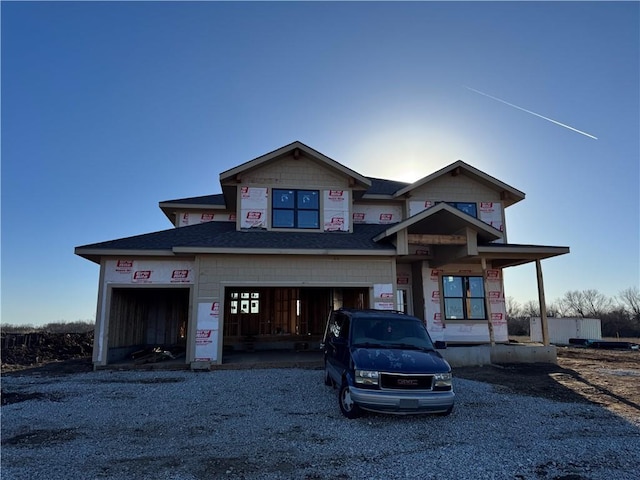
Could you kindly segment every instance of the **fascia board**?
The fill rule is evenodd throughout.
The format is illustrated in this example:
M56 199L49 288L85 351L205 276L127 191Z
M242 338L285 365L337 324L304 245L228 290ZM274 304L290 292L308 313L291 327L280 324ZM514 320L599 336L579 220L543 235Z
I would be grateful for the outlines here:
M223 205L205 204L192 204L180 203L164 202L159 203L159 208L163 209L167 208L178 209L182 209L211 210L223 210L227 208L227 207Z
M275 249L243 248L245 249L231 248L197 247L174 247L173 250L175 254L228 254L233 255L237 254L244 255L310 255L333 256L396 256L396 249L380 250L333 249Z
M490 245L478 246L478 254L493 254L507 257L510 256L516 256L531 255L533 257L547 258L570 253L570 247L562 246L539 246L535 245L527 246L514 246L495 244Z

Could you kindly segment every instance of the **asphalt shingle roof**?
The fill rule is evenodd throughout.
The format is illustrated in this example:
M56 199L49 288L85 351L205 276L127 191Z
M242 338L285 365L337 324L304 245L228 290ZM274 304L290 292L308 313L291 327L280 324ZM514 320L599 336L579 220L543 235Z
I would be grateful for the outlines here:
M212 194L203 196L191 197L179 199L167 200L159 203L187 204L198 205L215 205L224 206L225 204L224 198L223 194Z
M394 251L394 247L390 244L374 242L373 238L390 226L361 224L354 225L354 233L340 232L276 232L260 230L238 231L234 222L209 222L195 225L176 228L130 237L81 246L76 249L125 250L170 250L175 247L225 248L244 249L319 249L332 250L336 249L377 250L387 250Z
M367 177L372 183L371 187L364 194L373 195L392 195L397 191L410 185L409 183L391 180L382 179L370 177Z

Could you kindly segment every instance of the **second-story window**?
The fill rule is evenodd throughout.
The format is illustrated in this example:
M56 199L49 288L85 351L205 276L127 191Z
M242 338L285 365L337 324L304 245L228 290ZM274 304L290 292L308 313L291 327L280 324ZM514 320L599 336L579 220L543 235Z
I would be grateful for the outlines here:
M472 202L444 202L451 206L473 217L477 218L477 204ZM443 203L441 202L436 202L436 204Z
M301 190L273 189L272 193L272 228L281 228L319 229L319 191L315 190Z

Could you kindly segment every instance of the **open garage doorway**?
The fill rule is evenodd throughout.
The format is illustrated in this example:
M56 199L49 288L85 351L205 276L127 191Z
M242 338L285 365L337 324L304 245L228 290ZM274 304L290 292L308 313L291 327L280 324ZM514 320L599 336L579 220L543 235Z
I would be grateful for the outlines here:
M351 288L299 287L227 287L225 291L224 334L224 347L226 351L278 350L283 349L304 350L316 347L320 343L329 313L333 309L342 307L363 308L368 307L369 287Z
M185 361L189 314L190 288L154 288L138 287L136 288L112 288L111 293L107 364L122 361L132 361L136 363L145 363L144 358L151 360L155 357Z

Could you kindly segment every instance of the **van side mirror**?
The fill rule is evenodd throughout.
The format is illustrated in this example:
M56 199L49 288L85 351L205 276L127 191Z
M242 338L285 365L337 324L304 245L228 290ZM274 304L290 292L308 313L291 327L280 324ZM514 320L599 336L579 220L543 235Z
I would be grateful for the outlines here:
M435 348L438 349L446 349L447 347L447 345L445 341L435 341L434 344Z

